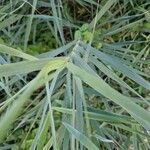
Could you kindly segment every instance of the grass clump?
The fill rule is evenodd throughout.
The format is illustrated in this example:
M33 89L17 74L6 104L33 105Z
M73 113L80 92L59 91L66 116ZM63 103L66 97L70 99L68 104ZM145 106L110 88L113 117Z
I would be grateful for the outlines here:
M12 1L2 0L0 8L0 64L0 132L0 149L46 150L51 149L58 150L109 149L128 149L145 150L150 149L150 117L149 113L150 101L150 85L149 70L150 64L149 33L149 11L150 9L148 1L129 0L125 1L117 0L98 1L92 0L80 0L68 1L64 0L54 1L41 0L23 1L22 0Z

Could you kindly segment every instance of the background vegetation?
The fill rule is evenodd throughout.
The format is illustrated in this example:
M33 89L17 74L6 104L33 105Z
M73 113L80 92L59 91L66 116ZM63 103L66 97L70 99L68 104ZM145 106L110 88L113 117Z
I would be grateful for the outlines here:
M149 0L27 0L1 0L0 3L0 116L0 150L35 150L47 150L51 149L58 150L82 150L86 149L95 150L101 149L149 150L150 148L150 53L150 4Z

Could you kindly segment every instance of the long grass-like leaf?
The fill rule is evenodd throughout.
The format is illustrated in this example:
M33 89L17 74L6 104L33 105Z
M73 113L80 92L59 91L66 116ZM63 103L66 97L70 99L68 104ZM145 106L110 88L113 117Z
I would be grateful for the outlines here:
M80 143L84 145L84 146L90 150L99 150L97 146L94 144L93 144L91 140L90 140L84 135L77 130L75 129L70 125L66 123L63 123L66 128L70 133L74 135L76 139L80 141Z
M104 95L106 97L110 99L122 107L129 113L134 117L134 119L138 121L143 127L149 131L150 131L150 125L149 127L150 121L150 119L149 112L148 112L141 107L136 104L129 98L121 94L115 90L106 83L99 77L95 77L97 76L92 75L76 66L70 63L68 63L68 69L75 75L76 75L80 78L86 83L92 87L97 91Z

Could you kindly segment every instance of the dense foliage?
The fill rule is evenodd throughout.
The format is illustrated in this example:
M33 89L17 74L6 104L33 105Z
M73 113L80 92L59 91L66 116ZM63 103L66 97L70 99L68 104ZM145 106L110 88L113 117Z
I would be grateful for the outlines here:
M58 150L81 150L88 149L93 150L106 149L111 150L115 149L140 150L146 150L150 149L150 58L150 0L13 0L1 0L0 3L0 117L0 150L30 150L47 150L51 149Z

